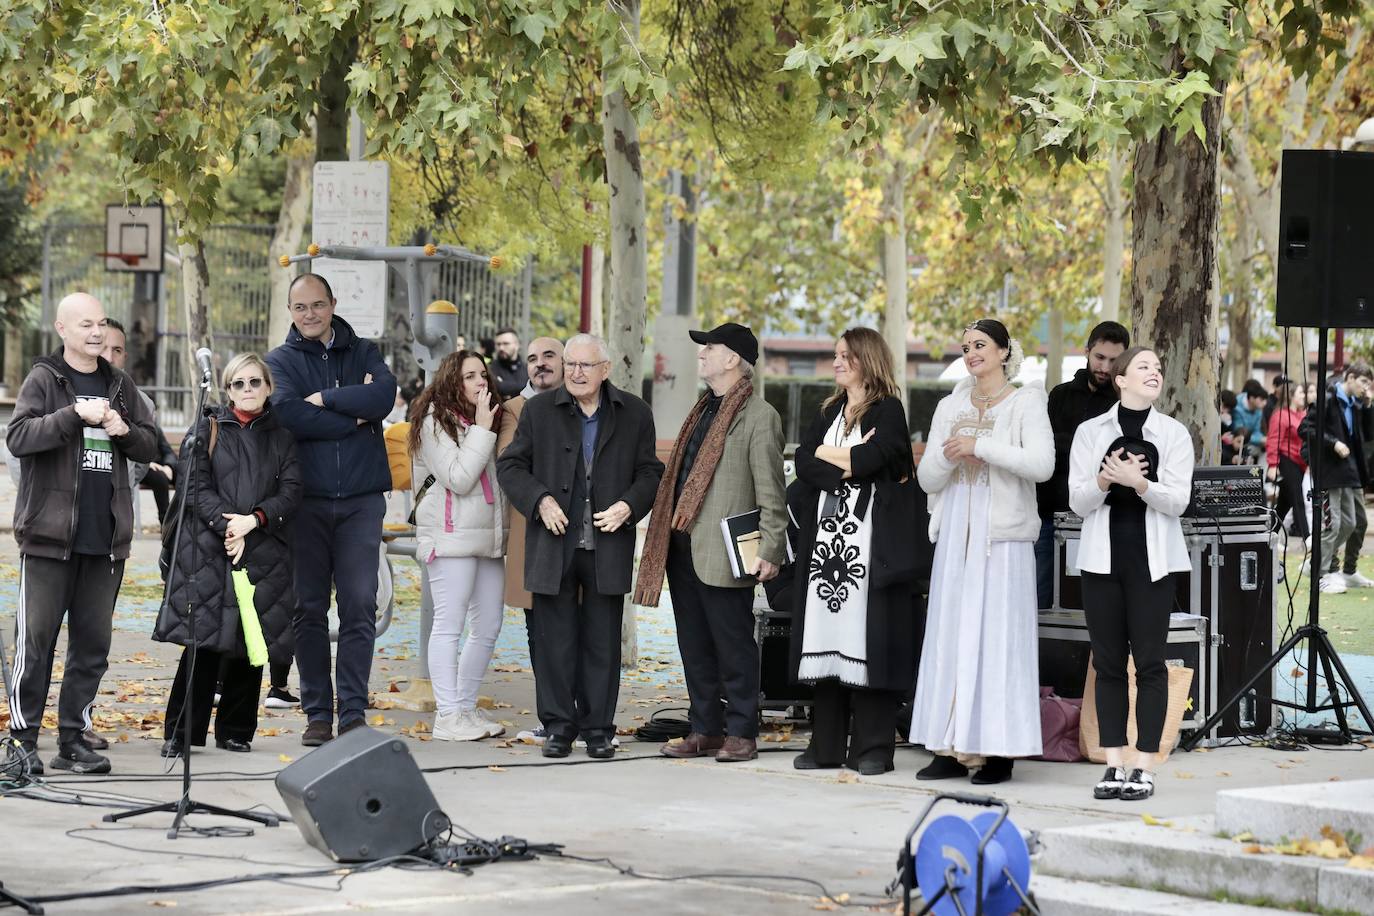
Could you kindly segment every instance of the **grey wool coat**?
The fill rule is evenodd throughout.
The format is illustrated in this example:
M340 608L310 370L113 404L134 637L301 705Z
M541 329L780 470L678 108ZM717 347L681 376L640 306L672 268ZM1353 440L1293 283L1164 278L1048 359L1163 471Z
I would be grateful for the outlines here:
M498 481L514 509L528 520L525 544L525 587L534 594L556 595L573 556L582 516L572 507L581 448L583 422L578 404L564 386L529 399L521 413L514 439L497 460ZM631 508L631 518L614 533L596 532L595 563L598 594L621 595L630 592L637 522L650 512L664 467L656 455L655 427L650 407L642 400L605 382L591 477L592 512L601 512L622 499ZM549 532L539 516L538 505L544 496L553 496L570 521L562 537Z

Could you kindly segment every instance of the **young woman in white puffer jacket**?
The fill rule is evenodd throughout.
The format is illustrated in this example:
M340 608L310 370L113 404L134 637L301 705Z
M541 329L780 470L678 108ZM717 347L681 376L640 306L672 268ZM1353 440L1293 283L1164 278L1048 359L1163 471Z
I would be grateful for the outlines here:
M502 407L496 385L482 356L464 349L442 360L432 383L417 397L409 442L413 463L412 485L415 489L418 557L425 563L435 610L427 657L437 706L432 736L439 740L474 740L502 735L504 727L488 719L477 707L478 692L499 635L504 611L504 565L508 528L505 498L496 481L496 445L501 426L514 420ZM459 644L466 625L468 638Z

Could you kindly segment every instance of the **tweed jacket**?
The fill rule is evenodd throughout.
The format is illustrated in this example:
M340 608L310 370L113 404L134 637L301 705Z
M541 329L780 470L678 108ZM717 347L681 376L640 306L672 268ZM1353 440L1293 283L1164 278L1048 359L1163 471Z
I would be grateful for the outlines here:
M780 419L775 409L756 394L735 416L726 437L724 450L690 533L694 571L703 583L717 587L752 587L757 583L754 577L735 578L732 573L720 525L721 519L759 509L761 534L760 557L779 566L785 564L787 517L783 468L783 437ZM685 428L680 435L690 436L692 431Z

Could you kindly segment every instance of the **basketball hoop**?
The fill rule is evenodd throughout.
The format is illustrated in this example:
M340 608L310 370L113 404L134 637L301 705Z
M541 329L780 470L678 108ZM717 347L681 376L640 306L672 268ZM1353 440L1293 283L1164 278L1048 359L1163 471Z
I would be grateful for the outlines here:
M111 204L106 206L106 226L104 250L97 254L104 259L106 270L116 272L149 273L161 273L163 268L164 218L163 209L160 204L144 205Z
M140 261L144 256L140 254L128 254L120 252L98 252L95 256L100 257L118 259L131 268L137 268Z

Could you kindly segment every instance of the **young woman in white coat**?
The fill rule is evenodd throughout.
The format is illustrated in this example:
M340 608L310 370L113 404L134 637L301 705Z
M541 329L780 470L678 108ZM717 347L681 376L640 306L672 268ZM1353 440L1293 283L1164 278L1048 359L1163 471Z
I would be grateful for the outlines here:
M435 609L427 656L437 710L432 733L437 740L474 740L501 735L505 730L476 707L480 685L493 653L504 613L504 560L508 530L505 497L496 482L496 445L501 426L508 418L486 363L480 355L464 350L443 359L432 382L415 401L409 445L414 462L412 479L415 489L418 556L425 564ZM466 626L467 640L460 642Z
M985 318L965 328L962 347L969 375L937 406L917 478L929 497L930 535L935 547L926 630L918 673L910 740L936 755L916 776L924 780L963 777L975 766L974 784L995 784L1011 779L1013 758L1038 755L1042 751L1039 710L1036 568L1033 547L1040 531L1035 484L1050 478L1056 461L1044 387L1011 385L1022 355L1001 322Z
M1163 378L1159 358L1150 348L1130 348L1114 363L1113 374L1121 402L1100 417L1084 422L1076 432L1070 455L1070 507L1083 518L1078 563L1083 576L1083 599L1096 679L1095 698L1099 724L1099 741L1107 756L1108 769L1093 791L1097 799L1144 800L1154 793L1153 777L1168 700L1168 679L1164 653L1176 589L1171 573L1190 570L1190 559L1179 518L1189 502L1194 461L1193 439L1182 423L1151 408L1162 390ZM1136 748L1127 748L1128 654L1136 661Z

